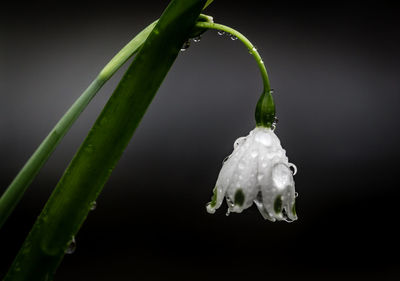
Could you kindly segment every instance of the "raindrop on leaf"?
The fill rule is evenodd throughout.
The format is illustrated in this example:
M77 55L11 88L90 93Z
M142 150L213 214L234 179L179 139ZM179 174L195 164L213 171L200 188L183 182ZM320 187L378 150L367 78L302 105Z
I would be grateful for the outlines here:
M75 238L73 235L72 238L69 242L67 249L65 251L66 254L73 254L75 252L76 248L76 243Z
M190 46L190 40L187 40L187 42L186 40L182 46L180 51L183 52L187 50Z

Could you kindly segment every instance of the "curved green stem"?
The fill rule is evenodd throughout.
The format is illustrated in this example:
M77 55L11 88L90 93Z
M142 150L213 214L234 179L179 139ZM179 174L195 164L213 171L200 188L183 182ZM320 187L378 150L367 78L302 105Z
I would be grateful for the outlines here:
M242 34L236 30L227 26L221 24L206 22L198 22L197 24L196 22L196 27L200 28L221 30L228 33L238 38L248 49L255 59L260 70L264 86L264 92L270 92L271 89L269 80L266 68L262 59L255 46Z
M114 57L103 69L90 85L74 103L59 121L29 159L3 194L0 199L0 229L20 200L28 187L52 153L58 144L85 108L100 89L112 76L139 48L147 38L150 33L158 21L155 21L144 29L125 46Z

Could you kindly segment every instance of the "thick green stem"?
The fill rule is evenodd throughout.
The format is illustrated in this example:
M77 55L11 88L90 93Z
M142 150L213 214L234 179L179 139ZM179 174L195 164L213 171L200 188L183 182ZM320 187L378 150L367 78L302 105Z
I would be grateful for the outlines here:
M43 141L23 167L9 186L0 199L0 229L20 200L28 187L52 153L58 144L79 116L99 90L126 61L134 54L147 38L157 22L157 20L147 27L131 40L103 69L96 78L75 102L59 121L48 135Z
M86 138L56 187L20 250L4 281L52 280L55 271L62 259L71 239L76 235L116 164L123 152L139 123L178 54L184 41L188 38L206 0L173 0L167 8L141 48Z
M196 27L200 28L220 30L221 31L226 32L238 38L248 49L255 59L260 70L263 82L264 88L264 92L268 92L271 90L268 76L266 68L262 59L255 46L242 34L236 30L230 27L221 24L206 22L198 22L197 24L196 22Z

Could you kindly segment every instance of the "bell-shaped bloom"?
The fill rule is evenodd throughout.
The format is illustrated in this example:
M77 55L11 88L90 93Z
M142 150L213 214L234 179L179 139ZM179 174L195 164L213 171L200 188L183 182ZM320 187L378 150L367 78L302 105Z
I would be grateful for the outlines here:
M250 207L254 202L264 218L271 221L280 220L293 221L297 219L295 208L295 198L297 194L295 190L293 176L296 172L296 168L294 164L289 163L284 150L281 146L280 141L271 128L257 127L248 134L248 136L239 138L235 141L233 153L224 162L216 183L212 200L207 206L207 211L212 214L220 207L225 196L228 206L228 213L233 212L241 213L245 209Z

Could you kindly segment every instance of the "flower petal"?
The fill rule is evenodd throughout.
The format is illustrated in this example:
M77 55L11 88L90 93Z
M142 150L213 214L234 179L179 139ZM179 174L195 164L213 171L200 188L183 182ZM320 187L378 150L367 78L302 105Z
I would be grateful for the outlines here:
M254 137L248 136L246 141L239 145L244 148L244 152L241 156L237 158L236 166L233 174L232 175L232 179L227 190L226 196L228 200L228 206L230 207L230 211L239 213L252 205L255 198L257 194L257 183L256 179L257 169L257 161L254 159L258 156L258 152L254 146Z
M222 203L228 187L232 181L232 177L235 170L238 165L238 161L239 161L246 151L244 144L246 139L243 137L235 141L234 150L224 163L218 176L213 196L211 202L207 204L207 212L212 214L220 207Z

